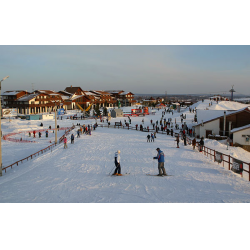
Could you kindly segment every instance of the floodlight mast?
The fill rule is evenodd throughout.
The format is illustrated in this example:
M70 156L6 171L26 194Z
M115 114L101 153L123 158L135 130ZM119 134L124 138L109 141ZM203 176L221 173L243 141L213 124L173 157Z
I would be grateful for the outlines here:
M8 76L4 77L1 81L1 82L7 79L8 78L10 77Z
M8 78L10 77L8 76L4 77L1 81L0 79L0 176L2 176L2 151L1 144L2 136L1 123L2 113L1 98L1 83Z

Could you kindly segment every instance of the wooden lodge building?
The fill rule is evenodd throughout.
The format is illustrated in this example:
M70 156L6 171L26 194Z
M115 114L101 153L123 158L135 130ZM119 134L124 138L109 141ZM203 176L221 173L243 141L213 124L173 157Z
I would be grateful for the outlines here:
M100 108L101 107L114 107L116 103L116 101L114 97L109 93L104 91L94 90L87 91L83 90L79 87L74 87L70 86L72 87L67 87L65 90L66 92L71 93L72 96L66 101L70 102L69 106L68 104L68 109L75 109L77 106L77 104L81 106L84 110L85 109L90 105L92 105L94 109L98 103Z
M136 102L136 100L134 100L134 94L131 92L125 92L122 90L106 90L106 92L110 93L114 98L116 100L116 104L118 100L119 102L120 100L121 106L133 106Z
M32 93L28 93L27 91L16 91L19 93L15 94L14 93L15 91L10 92L6 91L3 95L3 104L5 107L12 108L16 108L18 113L23 114L33 114L47 112L51 112L57 105L57 108L63 106L64 101L61 94L58 93L50 90L37 90Z
M28 114L46 113L54 110L55 106L58 108L63 108L66 110L70 110L79 109L79 105L84 109L88 108L91 104L91 108L95 108L98 104L100 108L103 107L113 107L117 106L117 101L121 99L122 106L131 106L135 101L133 99L134 93L121 91L117 94L108 91L94 90L86 91L81 89L81 87L75 87L69 86L63 91L56 92L51 90L37 90L32 93L23 90L11 91L7 91L2 94L3 104L4 107L17 109L18 113L27 115Z
M71 87L73 86L65 88L65 92L71 93L72 95L70 99L67 101L71 101L71 103L69 107L68 105L68 109L75 109L78 103L83 109L86 109L90 104L95 108L97 104L98 104L100 108L103 107L113 107L117 106L117 101L120 101L122 106L132 106L132 105L137 102L133 99L135 95L131 92L125 92L122 90L117 91L115 90L111 91L95 90L86 91L81 89L81 87Z

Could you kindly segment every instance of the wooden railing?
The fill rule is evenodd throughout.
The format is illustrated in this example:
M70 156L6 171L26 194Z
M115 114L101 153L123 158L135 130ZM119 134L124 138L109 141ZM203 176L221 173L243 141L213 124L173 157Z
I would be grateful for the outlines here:
M31 159L32 159L40 154L42 154L48 151L49 150L51 150L52 153L52 148L53 148L58 144L54 143L49 146L45 148L40 150L37 152L30 155L29 156L22 159L13 163L10 165L2 168L2 170L5 170L5 174L7 169L7 168L11 168L15 165L17 165L17 167L19 163L24 163L22 162ZM61 130L65 129L65 134L61 137L59 139L59 144L64 141L63 140L64 136L67 136L75 127L73 126L69 128L61 128Z
M216 152L217 152L223 155L222 160L223 167L228 167L228 170L231 170L231 166L233 165L233 157L231 156L210 148L203 146L203 150L202 151L205 156L210 157L214 161L216 161ZM124 125L120 126L103 124L98 124L99 127L118 128L116 129L122 128L120 129L136 130L144 132L155 132L155 129L143 128L145 129L141 130L137 127L133 127L129 125L128 126ZM240 160L243 164L243 172L247 172L248 174L248 179L250 182L250 163L237 159ZM187 142L188 144L192 144L192 138L187 137ZM159 130L157 133L164 134L168 133L167 132L163 130L163 131ZM199 142L196 142L196 146L199 146ZM179 133L179 135L181 139L181 135ZM175 132L174 135L176 134Z

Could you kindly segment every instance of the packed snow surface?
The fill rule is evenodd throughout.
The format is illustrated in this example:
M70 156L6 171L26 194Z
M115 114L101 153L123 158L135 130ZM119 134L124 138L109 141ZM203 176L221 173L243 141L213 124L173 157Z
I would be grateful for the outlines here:
M165 134L158 134L154 142L146 142L147 132L124 129L104 128L100 126L89 135L83 135L77 139L76 132L79 127L77 125L73 132L75 136L75 144L70 144L70 135L68 135L68 148L64 149L61 143L50 151L33 159L7 169L0 178L0 202L5 203L184 203L213 203L250 202L250 185L247 178L243 178L205 156L190 146L184 146L181 140L180 148L176 148L175 138ZM36 143L26 143L2 141L3 167L8 165L37 151L48 146L54 139L54 135L51 131L47 139L43 131L42 138L35 138ZM11 120L2 120L3 135L13 132L21 133L13 136L18 138L21 134L26 140L28 136L27 131L41 129L40 125L41 121ZM228 151L225 144L211 140L205 140L205 145L243 160L249 162L249 153L239 148L229 147ZM170 176L164 177L148 176L147 174L158 175L157 161L152 159L157 153L157 146L165 153L165 165L166 171ZM151 119L155 122L162 117L162 110L157 110L155 115L150 115L143 117L132 117L131 126L140 125L144 119L143 126L152 128ZM57 123L62 127L68 127L78 123L87 125L96 123L95 119L83 120L69 120L65 115ZM122 173L127 175L118 177L108 175L114 171L114 155L117 150L121 150L121 165ZM191 127L194 114L187 109L181 111L187 115L186 124ZM180 124L180 113L166 113L165 119L171 118ZM44 128L54 127L53 121L43 121ZM129 120L122 117L111 120L111 126L116 121ZM63 131L59 131L58 137L63 136ZM107 125L106 120L103 124L98 120L99 124Z
M218 101L218 104L216 101L212 101L208 99L206 99L202 102L203 101L200 101L192 105L193 108L205 110L205 109L210 110L229 110L233 111L234 110L238 110L244 108L249 107L249 104L243 104L238 102L232 101Z

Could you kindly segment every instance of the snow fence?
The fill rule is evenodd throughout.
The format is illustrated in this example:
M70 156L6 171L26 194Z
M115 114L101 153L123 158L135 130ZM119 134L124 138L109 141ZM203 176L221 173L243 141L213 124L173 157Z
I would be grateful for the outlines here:
M35 153L30 155L29 156L22 159L8 166L2 168L2 170L5 170L5 174L8 167L12 168L15 165L19 166L19 163L22 163L27 160L32 159L40 154L42 154L50 150L51 150L52 153L52 149L58 144L54 143L49 146L43 149L42 149ZM65 130L65 134L61 137L59 139L59 144L63 142L64 137L68 135L75 127L76 126L71 126L73 127L64 127L59 129L61 130ZM17 133L11 133L5 136L5 140L17 142L32 142L34 141L20 140L15 140L17 139L9 140L12 139L7 137L12 136L15 134L19 134ZM41 131L40 132L47 130L48 129L44 129L42 130L36 130L37 132ZM30 132L29 130L28 132ZM20 133L22 133L21 131Z

